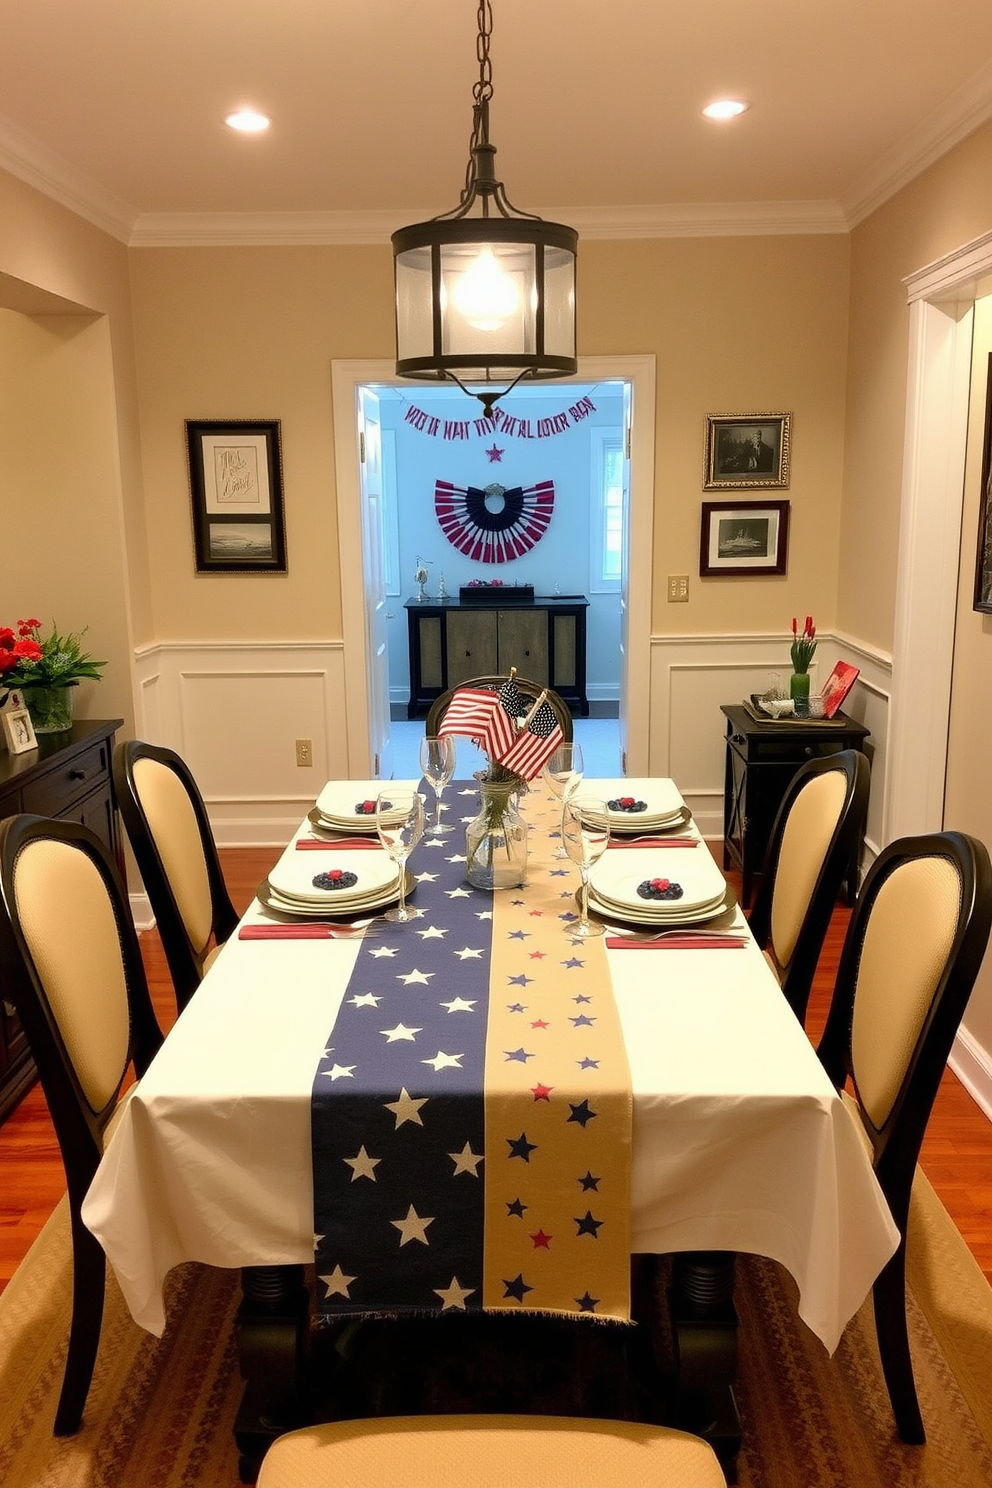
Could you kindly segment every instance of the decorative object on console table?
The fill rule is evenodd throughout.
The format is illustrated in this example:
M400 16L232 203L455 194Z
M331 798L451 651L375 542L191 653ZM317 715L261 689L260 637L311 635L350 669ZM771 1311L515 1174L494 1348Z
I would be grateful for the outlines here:
M111 779L111 763L115 733L122 725L121 719L77 721L67 733L41 735L31 753L15 754L0 752L0 819L26 812L81 822L95 832L110 849L123 877L124 865ZM0 1122L4 1119L35 1079L35 1071L20 1024L11 1007L0 999Z
M8 626L0 630L0 670L8 686L14 686L22 691L36 734L67 732L72 726L72 688L82 679L98 680L106 661L99 661L83 651L82 642L85 631L61 633L53 622L49 635L41 637L41 622L36 619L17 620L18 634L16 640ZM4 658L9 663L13 656L13 663L3 667Z
M827 718L833 718L859 675L859 670L851 665L842 661L838 661L822 689L821 696L823 707L823 715Z
M507 584L500 580L483 581L475 580L466 585L460 586L459 597L462 605L489 606L495 600L500 604L532 604L534 600L534 585L516 584Z
M30 714L20 701L17 705L7 705L0 714L3 727L3 733L8 751L12 754L21 754L37 748L37 741ZM19 698L16 692L12 697Z
M707 415L703 488L789 488L790 471L791 413Z
M280 430L280 421L185 421L197 573L234 572L287 572L284 522Z
M816 630L812 617L808 614L805 618L803 631L799 632L797 619L793 616L791 655L793 670L790 680L790 696L793 701L796 718L809 717L810 680L809 668L816 649Z
M796 771L808 760L851 748L864 751L871 730L840 712L832 719L813 720L785 717L762 720L754 716L744 704L720 706L727 720L725 765L723 867L736 866L742 873L741 902L747 909L764 862L769 837L781 800ZM853 861L846 877L847 898L852 903L857 886L857 861Z

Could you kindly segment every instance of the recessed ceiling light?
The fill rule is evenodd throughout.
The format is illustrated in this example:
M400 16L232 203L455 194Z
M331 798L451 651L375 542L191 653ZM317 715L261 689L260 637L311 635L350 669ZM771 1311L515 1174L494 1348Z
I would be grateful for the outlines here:
M714 101L702 109L703 115L711 119L724 120L735 118L747 110L748 104L742 100L728 99L722 99Z
M270 121L268 117L252 109L244 108L226 116L225 123L234 130L247 133L256 133L269 129Z

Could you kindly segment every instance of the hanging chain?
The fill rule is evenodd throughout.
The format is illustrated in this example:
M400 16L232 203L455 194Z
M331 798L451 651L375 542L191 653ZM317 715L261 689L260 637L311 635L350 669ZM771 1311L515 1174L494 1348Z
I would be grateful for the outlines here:
M475 150L481 145L488 144L488 103L493 95L491 60L489 54L489 42L492 30L492 15L491 0L479 0L478 14L477 56L479 63L479 79L473 86L473 123L465 183L461 198L463 202L471 195L475 178Z

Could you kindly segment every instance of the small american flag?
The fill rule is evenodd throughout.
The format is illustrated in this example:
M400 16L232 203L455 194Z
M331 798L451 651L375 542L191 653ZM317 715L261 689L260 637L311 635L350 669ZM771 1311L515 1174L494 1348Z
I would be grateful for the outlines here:
M439 736L454 735L473 739L495 760L513 745L516 735L514 723L504 708L497 693L491 690L472 688L460 688L454 694L438 729Z
M513 718L523 718L529 711L532 701L522 694L512 675L498 690L498 695L503 707L509 716Z
M546 762L564 740L553 706L545 700L538 708L528 725L519 732L508 752L498 757L504 767L526 780L535 779L541 772Z

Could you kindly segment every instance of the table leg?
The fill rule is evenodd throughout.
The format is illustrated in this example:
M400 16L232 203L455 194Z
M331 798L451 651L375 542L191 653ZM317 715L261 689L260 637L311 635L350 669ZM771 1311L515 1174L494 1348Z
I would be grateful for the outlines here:
M673 1255L672 1280L668 1297L676 1359L679 1425L704 1437L715 1449L730 1483L736 1481L736 1458L741 1444L741 1427L734 1396L737 1368L737 1316L733 1301L736 1255L731 1252L689 1252Z
M240 1454L239 1469L242 1482L254 1482L267 1446L280 1434L304 1423L304 1387L309 1327L310 1300L302 1265L242 1268L242 1299L236 1319L239 1365L245 1386L233 1433Z

